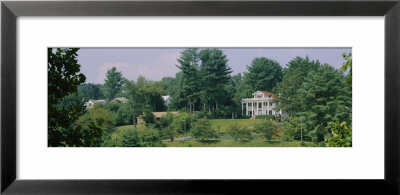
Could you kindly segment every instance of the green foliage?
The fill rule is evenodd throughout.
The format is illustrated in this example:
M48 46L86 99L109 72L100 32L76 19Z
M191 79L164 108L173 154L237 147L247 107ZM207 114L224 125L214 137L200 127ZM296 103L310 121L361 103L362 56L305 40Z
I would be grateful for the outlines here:
M341 67L342 72L346 72L349 68L349 71L346 77L346 81L349 86L351 87L352 85L352 53L346 54L345 52L343 55L343 58L347 61L343 63L342 68Z
M341 122L341 124L338 120L337 122L334 123L334 122L329 123L329 127L331 128L332 133L332 137L328 138L326 141L328 142L328 146L331 147L352 147L352 127L347 125L347 123L345 122Z
M188 113L181 113L177 115L173 116L171 113L167 113L166 117L161 118L159 122L159 126L161 129L161 133L164 138L168 138L172 141L173 141L175 136L185 134L183 133L188 132L192 124L195 121L194 116Z
M112 112L113 116L115 119L116 126L119 126L132 124L133 120L133 115L130 108L128 104L119 102L114 102L110 101L106 103L98 106L100 106Z
M120 91L121 91L124 80L125 80L123 76L122 77L122 73L117 71L116 67L113 67L107 71L104 85L106 89L106 95L108 100L113 100Z
M58 49L48 48L48 146L53 147L62 146L66 144L71 137L71 129L74 123L82 112L82 103L75 101L75 104L71 104L67 106L58 106L58 104L64 97L77 92L77 86L85 82L86 78L83 74L80 73L80 65L77 61L77 54L78 48L69 48L65 49L57 48Z
M161 95L163 90L161 82L154 82L146 80L146 78L140 75L136 82L126 80L125 83L124 89L126 93L124 94L128 100L128 105L132 114L133 114L133 118L142 115L145 110L160 111L164 111L166 108L164 104L164 100L163 100Z
M274 122L270 120L264 120L260 123L255 125L254 130L256 132L263 138L268 140L269 142L275 134L276 135L277 135L279 126Z
M200 69L202 91L200 93L201 102L203 105L203 109L209 111L214 110L218 110L220 106L232 104L232 95L226 88L230 81L230 75L232 72L231 68L228 65L228 60L225 54L219 49L214 48L212 49L204 49L199 52L199 56L201 64Z
M200 119L193 123L193 125L190 132L191 132L192 137L197 140L203 141L207 140L218 139L220 136L218 132L216 130L212 128L210 122L206 119Z
M289 141L300 140L301 140L301 130L302 126L301 121L299 118L295 117L288 117L285 123L284 124L284 129L283 131L284 139ZM303 136L304 138L304 135Z
M195 103L199 100L200 90L200 84L199 79L200 81L199 66L198 49L194 48L189 48L181 51L181 57L177 60L180 65L176 65L182 72L182 78L181 83L182 81L181 91L184 96L186 104L188 105L189 111L195 110Z
M146 109L143 113L142 118L146 124L146 126L149 126L150 124L154 124L156 123L154 114L150 111L152 110Z
M249 128L247 127L245 127L237 123L234 124L229 126L227 133L229 134L233 137L235 141L239 140L241 141L250 140L251 138L251 132Z
M299 98L298 93L298 89L300 88L307 77L308 73L312 71L316 71L321 65L320 65L319 61L312 61L307 57L305 58L297 57L288 62L287 67L283 70L284 74L281 82L274 89L275 93L280 95L279 98L280 103L279 108L283 108L287 111L294 113L301 111L300 108L300 103L298 99Z
M141 142L140 146L145 147L161 147L165 145L162 142L161 137L159 131L158 131L154 129L149 129L151 128L147 129L141 138Z
M158 121L156 125L156 128L160 129L168 127L172 122L173 120L173 114L169 113L171 112L166 112L168 113Z
M319 142L324 140L325 136L330 134L327 129L328 123L332 121L346 121L350 122L351 110L352 105L351 98L351 91L345 83L341 72L328 65L323 65L318 70L310 72L302 85L298 91L298 98L301 112L297 113L304 118L304 122L306 133L308 133L313 141Z
M276 116L274 115L258 115L257 114L256 119L262 119L275 120L276 118Z
M93 108L89 108L87 112L78 119L75 125L74 130L74 138L67 141L68 146L88 147L95 146L100 146L100 144L103 140L104 136L112 129L114 128L115 122L114 118L109 110L104 109L99 106L94 106Z
M123 132L122 131L120 139L118 141L118 146L127 147L140 147L140 139L137 130L128 130Z
M244 77L245 81L252 91L253 92L260 90L271 91L282 79L283 74L281 65L276 61L263 57L259 57L261 58L255 58L250 65L247 66L248 73L245 73Z
M104 99L105 97L101 89L102 85L98 84L86 83L84 83L78 86L78 94L83 98L85 102L91 99L97 100L100 99Z

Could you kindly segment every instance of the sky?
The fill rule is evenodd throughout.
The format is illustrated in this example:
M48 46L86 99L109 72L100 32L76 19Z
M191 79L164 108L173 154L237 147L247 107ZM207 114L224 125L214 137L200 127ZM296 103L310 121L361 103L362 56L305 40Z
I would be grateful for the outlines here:
M124 77L130 80L135 80L141 75L150 80L158 81L167 76L174 77L179 70L176 66L180 53L184 48L81 48L78 52L78 63L81 64L81 71L86 77L86 83L90 83L103 84L106 77L106 71L114 66L122 73ZM220 48L229 60L228 64L233 70L233 74L242 73L247 71L246 66L251 64L252 60L257 57L265 57L278 61L283 68L288 62L297 56L304 57L308 56L312 60L318 60L322 63L326 63L336 68L340 68L344 61L342 54L352 52L351 48Z

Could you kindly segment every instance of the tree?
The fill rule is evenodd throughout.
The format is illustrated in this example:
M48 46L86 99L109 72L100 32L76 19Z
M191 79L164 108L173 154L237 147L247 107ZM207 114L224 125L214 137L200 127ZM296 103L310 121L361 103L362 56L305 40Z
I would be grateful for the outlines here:
M239 140L241 141L250 140L251 138L251 132L247 127L243 127L243 126L237 123L236 123L229 126L228 129L227 133L233 137L235 141Z
M86 78L80 71L80 65L77 61L77 54L78 48L69 48L65 49L57 48L58 49L48 48L48 144L50 147L61 146L69 139L67 133L71 128L73 124L78 118L82 111L81 107L75 106L64 107L63 109L57 108L57 104L64 97L70 94L77 92L77 86L85 82Z
M156 120L155 122L155 117L153 113L148 109L146 109L143 113L142 118L143 116L143 119L146 124L146 126L149 126L151 124L155 124Z
M277 94L279 94L278 101L279 99L280 104L277 109L284 109L290 113L295 113L300 111L300 103L298 99L299 98L298 93L298 89L300 88L307 77L308 73L312 71L316 71L321 65L318 61L312 61L307 57L305 58L297 57L288 62L287 67L283 71L284 75L281 82L276 86L273 91Z
M122 131L121 136L118 141L118 146L127 147L140 147L140 139L137 131L135 130L127 130L123 132Z
M165 145L162 142L159 132L156 130L151 128L147 128L142 137L141 138L141 144L139 144L143 147L161 147Z
M347 125L347 123L345 122L340 122L338 121L335 123L332 122L328 124L331 129L332 133L332 137L328 138L326 141L328 142L328 146L331 147L352 147L352 127Z
M106 95L109 101L115 98L117 94L121 91L122 83L123 85L124 78L122 75L122 73L117 71L116 67L113 67L107 71L106 76L105 83L104 85L106 89Z
M302 137L304 137L302 130L302 122L300 118L301 117L288 117L286 123L284 123L284 128L283 133L285 140L291 141L298 140L302 140Z
M274 122L270 120L263 120L262 122L255 125L254 130L255 132L259 133L260 137L261 137L268 140L268 142L271 140L274 135L277 135L279 126Z
M74 139L68 140L67 141L68 146L87 147L98 146L104 141L103 136L108 133L113 129L115 124L115 120L113 116L111 111L105 109L96 105L92 108L88 108L88 112L81 116L76 123L74 129Z
M302 85L298 91L298 98L301 112L297 113L303 117L304 117L305 132L309 134L313 141L319 142L324 140L324 136L330 133L327 127L329 122L342 121L351 122L350 118L352 105L351 92L345 82L342 72L339 71L328 65L324 65L314 71L310 72Z
M246 67L248 71L249 72L245 73L244 78L246 83L250 88L253 92L258 90L271 91L282 79L282 68L278 62L264 57L259 57L261 58L257 58L253 59L252 63Z
M190 131L193 138L197 140L203 141L213 139L217 139L220 137L218 132L212 128L210 122L206 119L200 119L200 120L195 121Z
M101 90L100 86L102 86L99 84L85 83L78 86L78 92L83 98L85 102L91 99L101 99L105 98L105 97Z
M218 110L218 105L231 104L228 102L221 99L227 98L227 93L225 86L229 84L230 80L230 73L232 73L231 69L228 65L228 60L227 58L220 49L212 48L214 49L204 49L199 52L199 56L201 63L200 70L200 74L202 77L201 85L202 83L202 90L200 94L201 101L205 110L207 106L210 113L212 107L214 110ZM228 99L231 101L232 99L230 96Z
M188 105L189 109L190 112L195 109L195 104L198 100L199 99L200 87L200 83L199 66L198 49L194 48L189 48L184 50L183 50L179 59L177 59L178 63L180 64L176 66L182 71L182 91Z
M347 79L347 83L351 88L352 82L352 53L346 54L347 53L343 53L343 58L347 61L343 63L342 68L341 67L342 72L346 72L349 68L349 71L346 78Z

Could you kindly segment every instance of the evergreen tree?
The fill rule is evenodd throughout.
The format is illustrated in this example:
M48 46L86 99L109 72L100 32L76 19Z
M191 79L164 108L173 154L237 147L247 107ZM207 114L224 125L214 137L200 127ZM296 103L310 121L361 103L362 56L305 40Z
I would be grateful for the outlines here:
M278 83L277 87L273 91L277 94L279 94L279 98L280 104L279 108L282 108L291 113L299 112L300 108L300 103L298 99L298 90L302 85L306 78L309 72L318 70L317 69L321 66L319 61L312 61L307 57L305 58L297 57L288 62L287 67L283 71L284 75L282 79L282 82Z
M197 102L199 98L200 92L200 83L199 66L198 61L199 63L198 54L198 49L194 48L190 48L183 50L181 53L181 57L176 61L180 64L176 66L182 71L182 92L186 101L187 106L188 104L189 111L195 110L195 105Z
M253 59L252 63L249 65L247 67L248 72L244 75L245 81L252 91L253 92L260 90L268 91L272 91L272 90L282 79L282 68L278 62L264 57L259 57L261 58L257 58Z
M222 100L228 95L225 86L229 84L230 80L230 73L232 73L231 68L227 65L228 60L227 58L220 49L212 48L214 49L205 49L200 51L199 55L201 62L201 68L202 84L201 99L205 110L207 107L210 112L212 107L213 110L218 110L218 105L231 103ZM228 98L231 100L233 98Z
M117 71L116 67L113 67L107 71L106 76L105 83L104 85L106 89L107 95L108 100L113 100L116 96L121 90L122 85L124 80L124 78L122 75L122 73Z
M351 92L345 82L344 76L341 71L339 71L328 65L323 65L315 71L310 72L302 85L298 91L298 97L300 109L299 115L303 116L305 120L303 121L306 130L314 141L323 141L325 135L330 134L329 130L327 127L329 122L342 121L351 122L350 120L352 105Z

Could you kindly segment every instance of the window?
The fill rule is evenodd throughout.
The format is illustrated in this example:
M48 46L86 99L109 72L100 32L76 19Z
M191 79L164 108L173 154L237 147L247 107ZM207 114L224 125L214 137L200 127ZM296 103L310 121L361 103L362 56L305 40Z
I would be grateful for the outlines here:
M272 104L274 103L270 102L270 106L274 105Z
M269 115L272 115L272 110L269 110Z
M258 103L258 108L262 108L262 104L260 103Z

